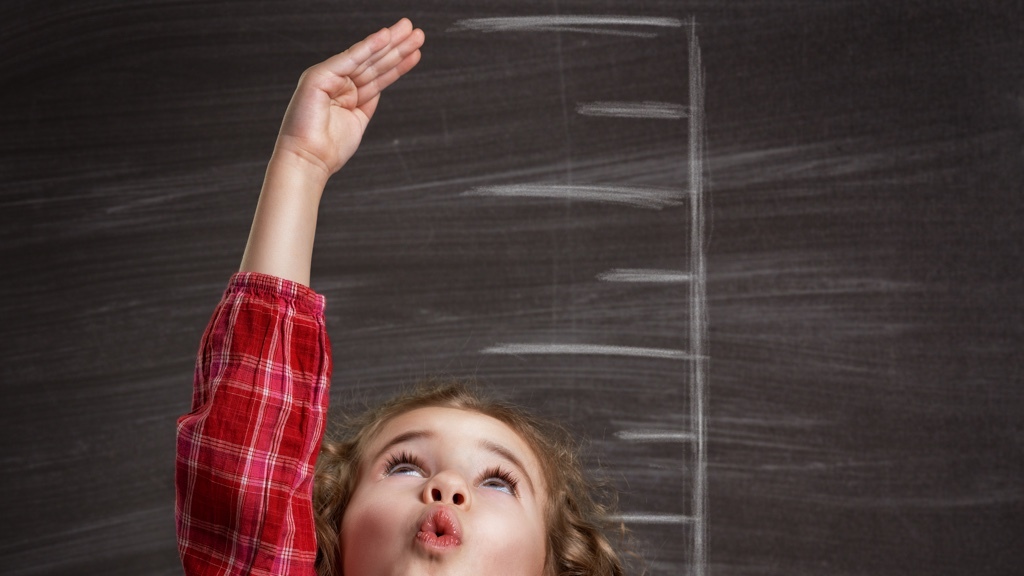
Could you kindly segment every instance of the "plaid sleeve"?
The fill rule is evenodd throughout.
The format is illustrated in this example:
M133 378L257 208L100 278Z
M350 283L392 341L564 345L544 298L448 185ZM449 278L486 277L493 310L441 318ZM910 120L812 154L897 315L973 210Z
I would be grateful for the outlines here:
M179 551L187 575L313 575L317 550L311 500L314 465L323 434L331 369L330 348L324 324L324 298L303 285L253 272L234 275L203 336L196 365L192 410L177 421L176 517Z

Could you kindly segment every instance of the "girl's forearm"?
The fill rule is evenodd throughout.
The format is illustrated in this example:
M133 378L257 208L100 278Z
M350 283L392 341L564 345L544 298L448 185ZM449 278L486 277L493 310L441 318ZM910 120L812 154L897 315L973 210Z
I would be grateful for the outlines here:
M324 171L295 156L275 153L269 164L240 268L241 272L259 272L284 278L308 286L310 281L310 268L319 203L327 180Z
M415 66L420 58L419 49L425 39L421 30L414 29L410 21L404 18L392 26L370 35L347 50L307 69L301 77L287 109L265 178L240 270L244 272L259 272L284 278L308 286L318 207L328 178L340 169L356 151L366 128L376 109L381 91Z

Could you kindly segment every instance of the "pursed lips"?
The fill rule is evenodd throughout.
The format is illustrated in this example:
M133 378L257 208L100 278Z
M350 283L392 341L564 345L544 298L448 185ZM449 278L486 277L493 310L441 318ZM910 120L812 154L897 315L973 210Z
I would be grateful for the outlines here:
M461 545L462 537L461 525L455 512L442 505L432 507L426 511L420 525L419 530L416 535L416 540L427 549L437 551L450 551Z

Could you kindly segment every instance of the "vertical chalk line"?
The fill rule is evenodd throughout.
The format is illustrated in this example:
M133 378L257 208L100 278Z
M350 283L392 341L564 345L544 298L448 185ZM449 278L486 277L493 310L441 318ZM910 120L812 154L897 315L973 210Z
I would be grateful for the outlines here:
M692 557L692 576L704 576L708 573L706 538L707 525L706 462L706 426L705 415L707 400L706 396L708 363L705 354L707 332L705 230L704 165L704 73L696 28L696 18L691 18L688 29L689 44L689 181L691 194L690 267L692 278L690 284L690 350L695 359L690 365L691 409L691 432L695 439L693 452L692 529L693 542Z

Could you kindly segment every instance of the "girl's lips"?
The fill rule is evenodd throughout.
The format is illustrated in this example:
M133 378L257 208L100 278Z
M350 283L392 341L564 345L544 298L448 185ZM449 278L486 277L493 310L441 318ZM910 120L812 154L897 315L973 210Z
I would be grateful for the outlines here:
M461 545L461 528L456 515L450 510L443 506L438 506L427 511L421 523L419 530L416 535L417 542L429 550L442 552L452 550Z

